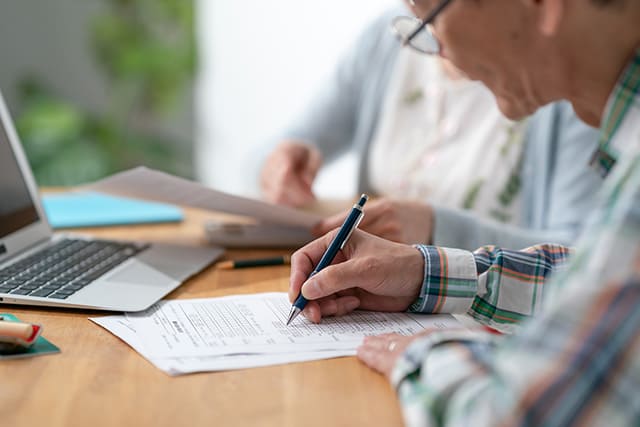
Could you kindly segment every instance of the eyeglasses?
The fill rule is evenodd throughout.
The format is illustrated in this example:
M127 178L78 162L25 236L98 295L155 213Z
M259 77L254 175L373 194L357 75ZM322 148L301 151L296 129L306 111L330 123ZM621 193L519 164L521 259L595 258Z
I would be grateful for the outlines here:
M395 18L392 23L393 30L404 46L408 46L420 52L427 54L437 54L441 51L441 46L438 40L433 33L432 24L437 16L447 7L452 0L442 0L429 14L423 21L414 17L400 16Z

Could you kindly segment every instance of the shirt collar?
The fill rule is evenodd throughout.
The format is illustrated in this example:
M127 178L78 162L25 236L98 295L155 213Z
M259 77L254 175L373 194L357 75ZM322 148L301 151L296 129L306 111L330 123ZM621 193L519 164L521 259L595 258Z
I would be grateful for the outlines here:
M614 137L624 120L627 113L635 98L640 97L640 49L638 49L618 81L608 101L601 127L601 134L598 148L595 152L590 164L604 177L606 177L618 158L620 149L615 142Z

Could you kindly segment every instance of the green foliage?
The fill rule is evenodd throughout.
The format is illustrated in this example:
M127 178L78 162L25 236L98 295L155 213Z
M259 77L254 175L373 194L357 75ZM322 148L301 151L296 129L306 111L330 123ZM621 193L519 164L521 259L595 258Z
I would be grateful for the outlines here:
M42 185L70 185L97 179L113 172L144 163L170 172L186 175L180 167L191 150L180 147L179 141L169 141L160 136L156 126L182 101L192 79L196 65L193 0L103 0L108 4L107 13L96 18L88 35L96 61L109 86L109 97L105 111L99 113L83 111L66 101L55 97L38 82L28 79L21 84L22 112L17 121L17 126L37 180Z

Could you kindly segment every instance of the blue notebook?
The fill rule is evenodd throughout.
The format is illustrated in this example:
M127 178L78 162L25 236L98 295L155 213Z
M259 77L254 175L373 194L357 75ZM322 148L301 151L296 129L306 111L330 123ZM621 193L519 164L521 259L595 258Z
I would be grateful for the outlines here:
M183 214L180 209L172 205L113 196L94 192L73 192L47 195L42 197L43 203L49 222L53 228L62 228L106 226L147 223L170 222L177 222L183 220Z

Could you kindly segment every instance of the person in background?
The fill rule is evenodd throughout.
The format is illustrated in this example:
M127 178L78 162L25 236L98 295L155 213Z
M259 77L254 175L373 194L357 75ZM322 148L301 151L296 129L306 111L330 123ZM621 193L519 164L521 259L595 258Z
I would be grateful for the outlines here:
M590 164L606 178L593 211L589 215L574 254L564 246L544 244L517 252L488 246L474 252L423 245L402 245L356 230L332 265L308 278L335 232L329 233L293 254L290 293L291 301L300 291L309 301L303 313L317 323L325 316L345 314L356 308L395 311L408 310L422 313L471 311L480 322L491 325L525 313L532 315L512 336L496 335L482 329L438 331L407 337L392 334L366 339L357 354L368 366L387 375L398 394L407 425L540 426L640 426L640 242L640 19L640 1L624 0L417 0L413 11L432 27L399 28L407 45L444 56L473 79L481 80L495 95L502 113L513 120L530 114L540 106L559 99L569 99L581 120L601 128L601 139Z
M545 108L528 119L512 121L502 115L491 92L481 83L468 80L448 61L401 49L388 24L398 14L408 14L407 8L397 7L381 15L362 35L305 113L286 134L286 141L276 147L267 158L262 168L261 188L267 201L300 207L314 200L312 185L323 158L331 159L353 147L358 152L360 166L358 190L382 197L369 203L361 228L386 238L405 243L426 243L470 249L488 243L517 248L544 241L571 243L579 231L584 215L593 206L593 197L602 179L586 165L590 153L597 143L597 131L579 122L568 103L560 103ZM316 227L315 234L320 235L340 225L345 216L341 213L325 220Z

